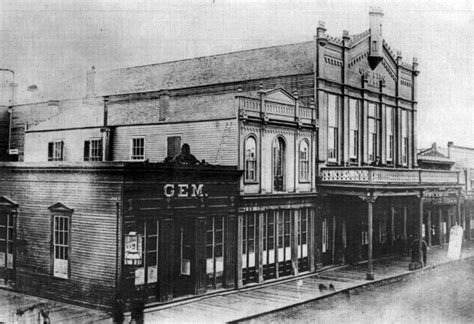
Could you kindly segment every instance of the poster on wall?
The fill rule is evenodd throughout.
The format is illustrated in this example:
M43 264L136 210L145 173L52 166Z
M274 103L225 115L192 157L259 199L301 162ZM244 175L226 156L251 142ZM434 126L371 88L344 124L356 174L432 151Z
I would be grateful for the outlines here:
M447 254L448 258L453 259L460 259L461 257L461 251L463 235L463 229L460 225L456 225L451 228L450 233L448 249L448 253Z
M143 236L134 232L130 232L129 234L125 235L125 255L124 259L126 265L142 265L142 254Z

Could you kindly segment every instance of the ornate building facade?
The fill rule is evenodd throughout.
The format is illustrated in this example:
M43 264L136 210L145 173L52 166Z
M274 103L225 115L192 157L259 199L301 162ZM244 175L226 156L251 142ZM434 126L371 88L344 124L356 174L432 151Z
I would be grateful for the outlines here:
M324 266L368 260L367 279L373 279L372 258L399 252L416 236L425 237L436 223L440 245L451 225L461 217L461 188L457 173L449 170L426 170L418 167L416 136L418 62L405 63L400 52L393 53L382 34L382 12L377 9L370 12L370 29L353 36L344 30L341 38L327 36L324 23L320 23L313 41L104 72L89 71L85 97L12 106L11 147L21 162L2 167L9 172L24 165L46 164L48 172L70 167L80 173L81 167L92 168L123 163L140 166L135 177L129 173L116 205L96 203L104 208L113 208L106 218L110 226L91 233L92 237L100 237L103 231L117 231L110 239L118 241L107 282L129 299L143 298L146 303L164 302L191 295L203 294L220 289L229 289L319 270ZM190 148L203 166L221 165L201 172L189 170L175 177L148 167L162 161L173 161L184 147ZM14 226L18 235L12 241L25 238L32 229L24 210L28 202L18 191L13 189L2 192L6 204L16 211L3 229ZM3 251L9 273L4 275L4 282L14 281L20 292L33 274L27 270L33 260L19 253L11 256L15 269L8 267L7 253ZM52 206L59 201L70 211L88 213L90 223L100 212L80 202L93 198L85 194L72 201L64 190L41 204ZM91 260L74 261L73 242L69 254L71 271L58 288L73 282L80 287ZM44 275L56 270L47 266L52 246L39 244L37 258L44 263ZM207 183L215 197L211 205L201 205L199 183ZM143 257L134 264L125 257L131 242L130 236ZM71 240L82 240L76 220L71 219ZM42 242L52 235L45 227L36 239ZM89 181L105 181L100 172L92 172ZM229 171L227 181L220 180L227 166L243 172ZM96 300L80 295L75 302L92 303ZM422 267L422 260L416 260L411 267ZM188 207L194 217L185 216ZM14 270L24 276L12 276ZM73 187L78 178L70 181Z

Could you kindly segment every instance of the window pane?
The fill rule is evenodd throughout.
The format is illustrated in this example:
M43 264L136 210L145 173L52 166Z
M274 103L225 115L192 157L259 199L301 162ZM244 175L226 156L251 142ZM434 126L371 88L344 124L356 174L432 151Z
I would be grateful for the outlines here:
M328 94L328 125L334 127L338 126L337 125L337 121L338 117L337 113L338 105L338 97L334 95Z

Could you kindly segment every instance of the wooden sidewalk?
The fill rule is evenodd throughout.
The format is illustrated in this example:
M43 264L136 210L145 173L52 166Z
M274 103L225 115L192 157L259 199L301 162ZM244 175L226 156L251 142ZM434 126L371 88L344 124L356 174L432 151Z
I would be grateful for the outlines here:
M408 270L409 257L394 257L374 261L375 281L366 281L366 263L340 267L298 277L291 278L283 282L277 282L262 286L257 286L224 293L220 295L204 296L200 299L176 305L159 306L145 310L145 323L222 323L234 321L298 304L331 295L355 287L385 280L412 272ZM447 246L431 248L428 252L428 267L451 261L446 258ZM464 242L462 258L474 257L474 242Z

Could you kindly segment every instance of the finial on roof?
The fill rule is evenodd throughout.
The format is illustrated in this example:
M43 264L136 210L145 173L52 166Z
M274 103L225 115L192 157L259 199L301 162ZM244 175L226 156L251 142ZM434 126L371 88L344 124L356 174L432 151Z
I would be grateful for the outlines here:
M349 37L349 31L347 30L343 30L343 37Z
M261 81L259 85L259 90L263 90L263 84Z
M321 20L319 21L318 22L318 27L321 28L325 28L325 22Z
M296 87L293 92L293 96L296 98L298 98L298 90Z
M238 87L237 91L240 92L242 92L243 91L241 86L238 86Z

